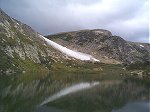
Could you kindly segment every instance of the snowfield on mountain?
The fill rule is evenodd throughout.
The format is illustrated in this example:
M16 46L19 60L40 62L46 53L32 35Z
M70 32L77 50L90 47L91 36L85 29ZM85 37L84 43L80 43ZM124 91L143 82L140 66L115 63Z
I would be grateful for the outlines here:
M40 37L44 39L47 44L58 50L66 55L80 60L84 60L95 61L99 62L99 60L88 54L87 54L80 52L74 51L60 45L48 39L41 35L39 35Z

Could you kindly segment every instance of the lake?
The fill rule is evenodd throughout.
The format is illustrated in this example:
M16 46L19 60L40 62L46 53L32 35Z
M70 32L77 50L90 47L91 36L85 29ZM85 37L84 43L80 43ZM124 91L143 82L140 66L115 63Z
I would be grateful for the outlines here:
M145 83L144 81L137 78L126 77L120 78L111 79L97 78L98 79L92 78L97 74L67 74L53 73L51 74L47 74L43 75L39 74L20 74L5 76L7 75L1 76L0 81L0 112L149 112L149 108L150 104L149 99L149 84Z

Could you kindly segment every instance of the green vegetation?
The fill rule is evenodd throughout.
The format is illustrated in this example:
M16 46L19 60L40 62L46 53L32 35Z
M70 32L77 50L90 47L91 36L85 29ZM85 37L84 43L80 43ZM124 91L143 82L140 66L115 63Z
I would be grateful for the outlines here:
M56 73L62 73L63 70L63 74L67 75L67 74L71 73L72 74L76 74L77 77L78 75L78 73L81 77L85 77L86 75L86 79L91 80L107 79L111 79L122 78L121 76L120 78L120 74L129 74L130 71L123 70L123 66L121 65L106 64L100 63L93 63L89 62L81 63L74 62L73 64L68 64L70 63L66 61L66 63L54 63L52 66L53 71ZM69 77L74 77L72 76L71 76Z
M14 46L16 43L15 39L14 39L11 37L7 37L6 34L2 33L0 33L0 47L6 47L6 45L9 46Z
M48 71L49 71L47 67L50 67L50 65L46 64L45 60L44 60L39 51L39 55L41 62L41 64L36 64L38 63L33 62L33 60L26 57L25 56L25 60L21 59L19 55L18 54L14 52L16 46L19 46L23 51L21 52L25 52L24 44L25 45L34 45L38 44L37 47L39 47L38 49L43 51L44 52L46 48L44 47L47 47L43 45L38 42L35 42L35 43L31 40L30 40L28 36L24 35L15 28L13 27L11 27L10 32L12 32L14 33L13 37L9 37L4 33L0 33L0 74L8 74L19 73L23 71L25 72L32 73L48 73ZM47 57L47 63L51 61L51 57ZM13 56L11 56L7 55L9 54Z
M28 36L26 36L19 32L15 33L17 34L17 38L18 36L20 40L23 44L28 44L33 45L34 42L29 39Z
M14 62L12 58L7 55L1 50L0 51L0 71L1 69L0 74L3 74L5 70L6 72L8 68L13 70L16 71L17 71L17 68L15 66L16 63ZM13 67L13 65L14 65L14 66Z
M137 62L129 65L127 67L128 70L138 70L136 69L140 70L144 70L148 72L150 72L150 62L147 61L142 63L141 62Z

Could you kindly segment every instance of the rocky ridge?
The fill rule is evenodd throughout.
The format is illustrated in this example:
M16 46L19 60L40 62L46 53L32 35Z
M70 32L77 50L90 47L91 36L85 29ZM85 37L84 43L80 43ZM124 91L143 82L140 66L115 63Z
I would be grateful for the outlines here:
M18 71L33 71L38 69L39 68L44 70L51 69L52 65L52 63L62 62L68 60L72 59L62 54L60 51L56 50L52 47L46 44L44 40L39 33L35 31L29 26L8 16L5 12L0 9L0 74L8 73L14 73Z
M65 46L68 48L82 52L92 55L99 60L104 63L111 63L118 64L122 63L129 64L139 62L145 62L150 61L150 44L146 43L144 43L130 42L125 40L119 36L112 35L112 34L110 31L102 29L96 29L92 30L84 30L69 32L60 33L46 36L47 38L52 40L60 44L61 45Z

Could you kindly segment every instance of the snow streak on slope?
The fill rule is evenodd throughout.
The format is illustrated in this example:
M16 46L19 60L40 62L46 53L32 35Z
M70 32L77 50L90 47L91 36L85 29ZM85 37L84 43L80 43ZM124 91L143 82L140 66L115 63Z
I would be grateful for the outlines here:
M47 44L52 46L54 48L60 51L68 56L81 60L86 60L95 61L99 61L99 60L88 54L83 53L71 50L56 43L46 38L41 35L39 35L40 37L44 39Z
M86 83L82 83L76 84L72 86L68 87L64 89L63 89L57 93L51 96L42 102L40 105L41 106L48 103L58 99L58 98L62 98L61 97L69 94L72 93L83 90L91 88L99 84L99 82L95 82L91 83L85 82Z

